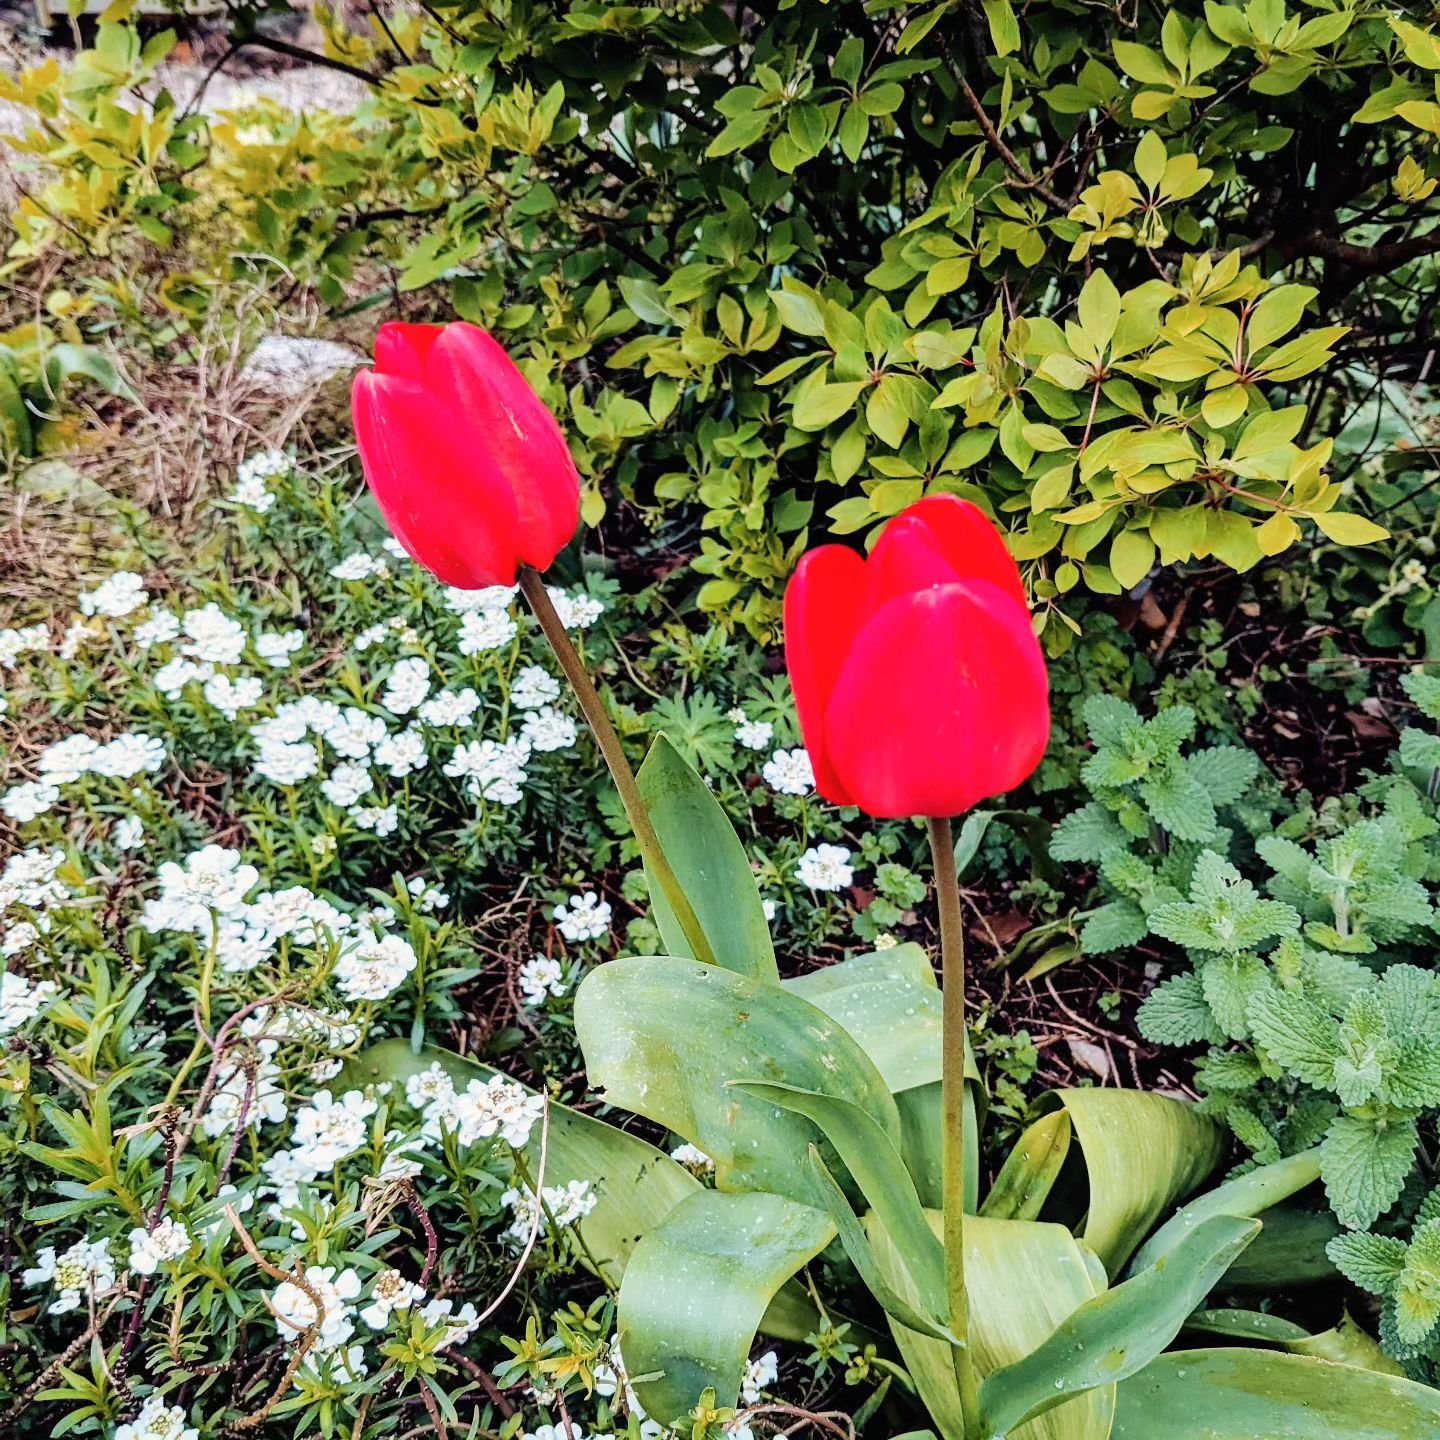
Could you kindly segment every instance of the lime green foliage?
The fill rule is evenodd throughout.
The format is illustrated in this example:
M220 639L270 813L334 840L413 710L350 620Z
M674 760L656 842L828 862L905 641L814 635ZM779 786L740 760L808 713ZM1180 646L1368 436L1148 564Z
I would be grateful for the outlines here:
M804 546L828 535L866 534L913 499L937 489L973 495L1011 531L1055 653L1065 646L1078 592L1131 589L1154 567L1205 557L1243 571L1317 534L1347 547L1381 539L1385 529L1356 512L1330 454L1375 366L1419 328L1433 251L1435 35L1420 12L1397 19L1376 0L1316 15L1277 0L1169 5L1119 27L1112 12L1039 5L892 7L816 0L738 11L715 0L645 6L523 2L495 9L444 5L370 24L325 13L327 58L373 87L355 115L285 115L266 105L211 120L181 112L153 78L173 36L142 42L117 9L68 72L51 61L0 83L0 93L33 113L25 150L53 167L20 204L12 265L70 250L75 289L135 289L122 264L139 236L172 256L158 296L179 324L233 278L308 282L334 308L384 303L394 279L412 314L466 317L495 329L563 417L583 473L590 524L623 503L668 535L699 514L701 605L766 637L778 628L780 588ZM236 9L233 36L251 54L273 45L253 9ZM98 275L85 250L114 254L120 276Z

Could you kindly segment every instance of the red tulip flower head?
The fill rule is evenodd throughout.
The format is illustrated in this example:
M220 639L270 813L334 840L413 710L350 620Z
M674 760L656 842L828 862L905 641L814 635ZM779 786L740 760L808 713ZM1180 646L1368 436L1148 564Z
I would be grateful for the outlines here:
M499 344L488 333L469 323L443 325L383 324L376 339L374 367L357 375L351 394L356 435L365 476L392 531L409 554L447 584L467 590L514 583L521 564L545 570L575 533L580 508L577 470L556 421Z
M822 546L804 556L786 591L785 648L803 734L821 796L880 817L949 817L1015 787L1035 770L1047 745L1050 725L1047 674L1018 569L997 530L976 506L955 496L937 495L918 502L890 521L867 559L843 545Z

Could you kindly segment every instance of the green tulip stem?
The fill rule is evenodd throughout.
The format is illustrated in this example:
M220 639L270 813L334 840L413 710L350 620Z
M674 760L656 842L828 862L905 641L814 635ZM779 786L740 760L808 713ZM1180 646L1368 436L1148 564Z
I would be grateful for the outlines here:
M964 941L961 902L950 818L932 816L927 820L939 914L942 967L942 1136L943 1230L950 1331L959 1343L951 1350L963 1416L965 1440L980 1440L978 1382L969 1341L969 1308L964 1266L966 1049Z
M524 565L518 572L518 584L558 660L615 783L649 875L658 886L682 930L695 960L715 964L715 957L696 914L667 859L619 737L606 708L560 618L538 570Z

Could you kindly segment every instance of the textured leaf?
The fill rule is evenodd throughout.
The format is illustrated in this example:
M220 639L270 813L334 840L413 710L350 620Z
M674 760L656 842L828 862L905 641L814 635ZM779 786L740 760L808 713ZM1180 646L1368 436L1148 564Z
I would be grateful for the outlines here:
M657 737L636 777L663 851L693 909L718 964L737 973L760 979L778 980L772 939L750 863L732 825L697 772L682 758L664 734ZM690 956L683 931L652 876L649 885L653 917L669 953Z
M1322 1172L1327 1196L1341 1224L1356 1228L1368 1227L1397 1201L1411 1168L1418 1137L1414 1122L1398 1121L1382 1124L1342 1114L1333 1122L1321 1146Z
M1116 1089L1054 1091L1047 1101L1064 1105L1085 1158L1089 1182L1089 1204L1082 1237L1113 1275L1117 1273L1160 1216L1210 1174L1224 1149L1219 1128L1184 1103L1154 1094Z
M756 1331L774 1293L834 1238L834 1226L824 1213L773 1194L729 1194L703 1189L676 1207L664 1222L641 1238L627 1267L618 1297L619 1339L633 1385L647 1413L667 1425L681 1419L699 1400L704 1389L714 1386L720 1406L735 1405Z
M1440 1391L1375 1371L1310 1357L1271 1351L1232 1348L1182 1351L1160 1356L1138 1375L1120 1384L1113 1440L1286 1440L1429 1440L1440 1426Z
M1154 1043L1179 1046L1202 1042L1219 1043L1226 1038L1209 1009L1198 973L1190 972L1165 980L1144 1000L1137 1013L1137 1024L1142 1034Z
M1110 854L1123 852L1128 846L1131 838L1121 826L1111 811L1097 802L1091 801L1063 818L1055 830L1050 847L1051 855L1058 861L1096 864Z
M1257 1221L1218 1215L1200 1223L1158 1262L1075 1310L1046 1341L1021 1360L987 1377L981 1385L982 1434L1003 1436L1025 1421L1077 1394L1124 1380L1139 1371L1161 1352L1247 1244L1260 1232Z
M852 1100L870 1113L893 1141L900 1137L899 1116L882 1078L857 1044L822 1011L779 987L690 961L665 956L616 959L589 972L577 991L574 1024L592 1083L611 1103L643 1115L683 1136L715 1160L717 1186L727 1190L767 1189L806 1203L810 1192L804 1166L808 1145L819 1137L811 1122L727 1088L731 1080L749 1079L790 1084Z

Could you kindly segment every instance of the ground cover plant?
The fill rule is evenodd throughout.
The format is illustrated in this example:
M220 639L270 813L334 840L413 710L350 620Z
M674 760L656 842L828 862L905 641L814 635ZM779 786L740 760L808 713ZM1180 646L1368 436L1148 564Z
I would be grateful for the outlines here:
M7 227L0 365L0 765L0 1431L116 1437L479 1435L491 1440L761 1440L773 1434L999 1440L1430 1435L1440 1414L1435 907L1440 762L1432 378L1438 40L1424 8L1198 4L1125 14L995 2L433 6L163 17L123 2L55 31L0 35ZM226 80L308 83L335 81L322 102L208 95Z

